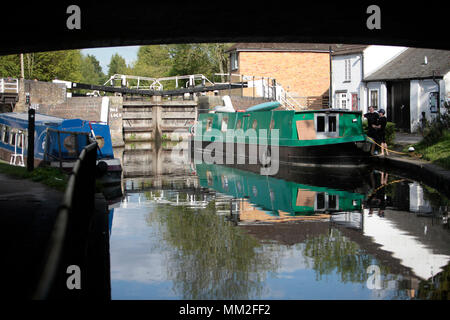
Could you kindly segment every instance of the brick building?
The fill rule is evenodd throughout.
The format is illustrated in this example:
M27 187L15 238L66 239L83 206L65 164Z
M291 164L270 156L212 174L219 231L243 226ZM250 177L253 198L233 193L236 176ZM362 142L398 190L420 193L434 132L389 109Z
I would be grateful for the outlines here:
M281 84L284 90L295 99L305 101L306 98L316 100L315 104L318 106L322 104L327 105L330 82L330 44L292 43L236 43L227 50L230 56L230 73L244 75L276 79L277 84ZM251 95L250 90L253 90L249 87L245 95Z

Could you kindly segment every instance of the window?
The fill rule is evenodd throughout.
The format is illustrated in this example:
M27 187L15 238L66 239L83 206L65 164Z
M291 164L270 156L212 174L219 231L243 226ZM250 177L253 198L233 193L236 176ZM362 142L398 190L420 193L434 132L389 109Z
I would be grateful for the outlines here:
M437 113L438 111L438 92L430 92L429 95L429 102L430 112L433 113Z
M16 131L14 130L12 130L10 136L10 145L15 146L16 140Z
M227 131L228 117L224 117L222 120L222 124L221 129L222 132L226 132Z
M231 70L237 70L239 66L238 65L238 53L236 52L232 52L231 55Z
M255 120L257 119L253 120L252 127L254 129L258 128L257 127L257 120Z
M348 104L347 103L347 93L345 92L337 92L336 95L336 107L339 109L347 109Z
M317 123L316 121L317 125L316 130L318 132L325 132L325 116L317 116Z
M379 95L378 90L370 90L370 94L369 99L370 97L369 106L373 107L374 109L378 109L378 105Z
M206 130L204 131L210 131L212 126L212 118L208 118L206 124Z
M4 127L3 141L6 145L7 144L9 143L10 133L10 128L7 126Z
M338 114L334 113L328 114L315 114L315 119L316 139L326 139L330 137L334 137L338 136L339 121Z
M240 129L241 127L241 125L242 123L240 118L237 122L236 127L236 129Z
M333 209L337 210L338 208L338 200L337 195L333 195L329 194L328 197L328 207L329 209Z
M274 129L274 126L275 122L273 118L270 123L269 129L272 130Z
M319 210L324 210L326 208L325 197L325 193L317 193L316 200L316 209Z
M337 118L334 114L334 116L328 116L328 132L336 132L337 130Z
M351 61L350 59L346 59L345 62L345 77L344 81L346 82L350 82L351 80Z

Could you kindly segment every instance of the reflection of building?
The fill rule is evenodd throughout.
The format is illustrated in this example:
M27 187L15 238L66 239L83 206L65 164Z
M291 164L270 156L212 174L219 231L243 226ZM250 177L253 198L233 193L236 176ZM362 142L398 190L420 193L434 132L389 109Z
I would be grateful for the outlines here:
M418 212L427 213L432 211L431 205L430 205L429 201L425 200L424 197L424 192L423 188L419 183L415 182L409 184L410 193L409 200L410 201L409 210L411 212Z

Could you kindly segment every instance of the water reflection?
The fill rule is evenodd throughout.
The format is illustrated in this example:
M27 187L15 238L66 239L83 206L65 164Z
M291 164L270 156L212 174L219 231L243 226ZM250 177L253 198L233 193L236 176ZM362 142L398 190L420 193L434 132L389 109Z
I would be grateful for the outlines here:
M127 146L123 151L124 175L124 199L120 207L115 209L111 242L112 297L116 299L381 299L425 299L446 298L450 256L447 210L448 200L436 191L407 178L372 169L349 172L303 171L282 167L277 177L259 176L256 167L231 167L215 165L174 163L168 147L156 149L149 145L142 149Z

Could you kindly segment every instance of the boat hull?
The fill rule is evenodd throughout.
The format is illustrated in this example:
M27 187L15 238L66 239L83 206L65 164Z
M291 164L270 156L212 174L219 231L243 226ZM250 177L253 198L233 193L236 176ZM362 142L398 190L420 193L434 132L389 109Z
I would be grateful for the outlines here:
M261 146L261 151L258 150L259 146L238 143L228 144L215 142L213 146L211 142L199 141L194 141L190 138L189 146L192 159L202 159L203 161L212 159L219 164L259 164L268 165L267 158L271 161L277 161L281 164L288 164L294 166L319 167L345 167L364 166L368 165L370 157L369 153L365 152L358 142L350 142L311 146L278 146L278 158L273 146ZM227 163L232 159L234 163ZM269 149L267 154L265 149Z

